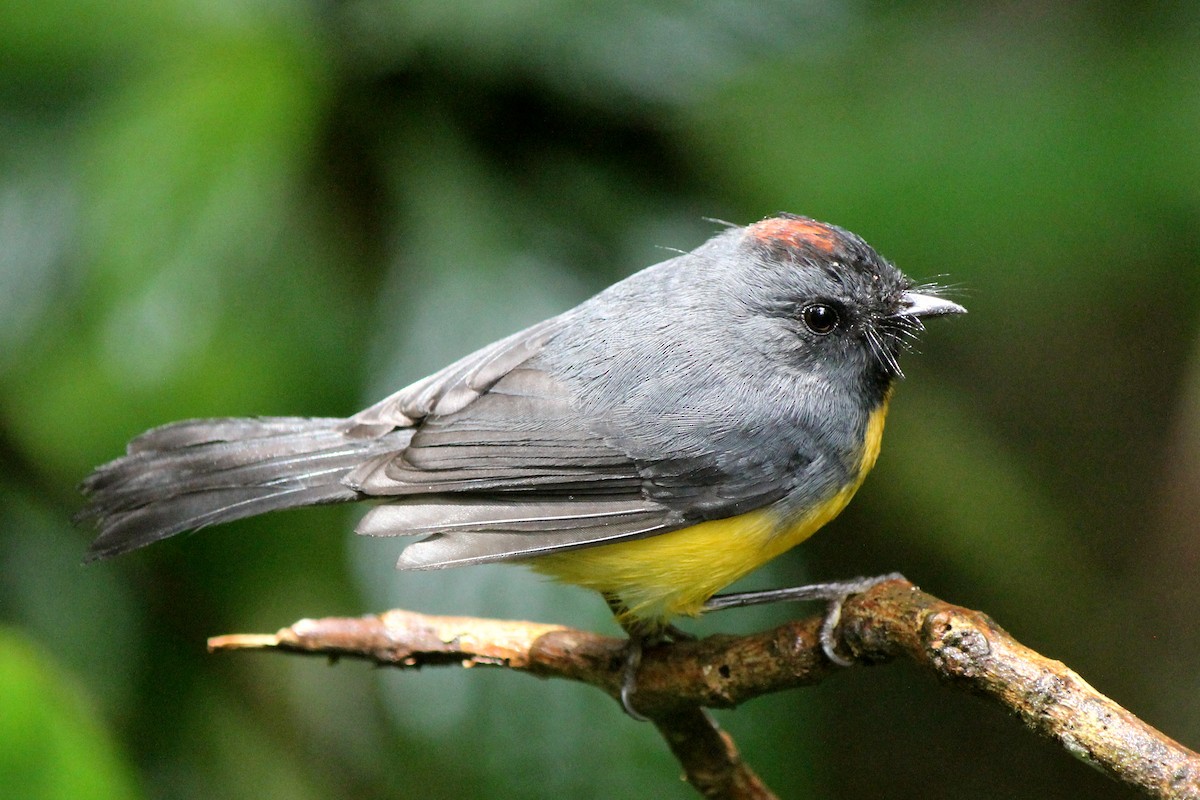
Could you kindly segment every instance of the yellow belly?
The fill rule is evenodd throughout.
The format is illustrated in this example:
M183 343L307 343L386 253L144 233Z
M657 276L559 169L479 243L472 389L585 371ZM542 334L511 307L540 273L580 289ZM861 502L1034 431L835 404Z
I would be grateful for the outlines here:
M543 556L529 562L532 568L555 579L619 597L626 608L628 618L661 624L678 615L698 616L706 599L776 556L804 541L844 509L877 459L887 410L887 400L869 416L860 464L854 480L818 505L785 519L771 507L646 538Z

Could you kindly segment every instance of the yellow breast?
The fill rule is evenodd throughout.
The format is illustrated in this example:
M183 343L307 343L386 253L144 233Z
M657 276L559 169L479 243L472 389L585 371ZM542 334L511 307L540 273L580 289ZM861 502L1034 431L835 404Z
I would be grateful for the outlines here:
M733 517L701 523L691 527L651 537L540 557L529 562L534 569L558 580L620 597L630 618L656 623L681 615L698 615L705 600L766 562L807 539L844 509L877 459L888 405L886 401L869 416L860 463L854 479L830 498L785 520L774 508L761 509Z

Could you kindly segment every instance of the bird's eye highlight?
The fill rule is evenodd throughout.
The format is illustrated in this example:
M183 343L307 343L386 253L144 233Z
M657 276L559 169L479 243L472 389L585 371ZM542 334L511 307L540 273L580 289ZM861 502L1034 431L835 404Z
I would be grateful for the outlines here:
M828 305L822 304L810 304L802 309L802 320L807 328L814 334L823 335L831 333L837 326L840 321L840 316L836 309Z

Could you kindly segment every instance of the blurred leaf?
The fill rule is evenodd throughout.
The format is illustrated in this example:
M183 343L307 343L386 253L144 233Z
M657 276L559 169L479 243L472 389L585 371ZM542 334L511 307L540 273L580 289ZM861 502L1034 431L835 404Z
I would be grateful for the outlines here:
M0 240L5 244L0 250L0 375L21 366L20 361L39 332L58 321L61 325L60 302L76 288L69 272L69 254L77 216L77 199L60 152L66 137L51 125L11 117L2 127L0 154Z
M1068 620L1105 601L1106 589L1096 577L1097 565L1089 562L1081 533L1050 496L1044 494L1037 480L1003 444L985 434L971 412L969 400L954 395L943 386L935 389L916 382L904 388L889 421L888 441L889 457L873 481L872 492L885 494L909 535L921 538L912 544L937 550L964 583L985 587L988 594L1004 596L1017 608L1036 608L1044 603L1051 587L1065 599L1057 601L1062 620Z
M42 82L53 82L68 75L77 76L84 68L98 63L118 61L138 54L140 50L165 38L182 33L182 10L189 4L167 0L124 0L118 3L107 0L4 0L0 7L0 52L6 53L8 69L15 68Z
M194 40L189 47L113 96L94 124L87 161L89 199L85 233L92 252L96 286L108 299L119 300L145 284L149 275L169 274L181 279L198 272L228 273L245 269L245 261L264 237L279 227L279 217L296 176L305 170L321 95L312 54L283 32L265 28Z
M759 60L763 54L782 48L830 48L853 18L853 6L779 0L749 4L728 0L709 0L686 4L629 2L579 3L566 0L510 0L480 4L431 1L359 0L346 6L344 21L351 58L379 67L402 64L429 50L450 54L459 69L466 68L484 75L519 76L534 79L565 94L598 104L677 103L695 99L696 92L724 75Z
M130 768L122 761L115 746L72 680L47 656L13 630L0 628L0 782L7 796L27 800L85 800L89 798L116 800L138 796Z
M0 605L5 609L4 622L22 625L48 648L56 660L80 675L90 694L106 707L110 716L118 718L134 710L135 682L143 665L141 618L136 601L114 572L100 567L88 569L82 563L82 538L70 526L67 514L59 508L57 515L8 487L0 487L0 504L6 512L0 519Z
M243 29L191 41L188 49L116 93L95 119L84 149L88 166L82 228L89 274L83 286L90 309L85 330L51 330L39 347L54 351L54 359L27 360L19 391L9 395L12 423L33 452L65 472L83 468L72 453L104 454L146 422L166 420L132 404L143 398L154 405L177 393L191 397L197 411L204 397L226 398L247 392L268 397L284 394L264 377L281 374L275 363L295 360L297 339L319 350L333 343L322 333L338 325L339 315L311 320L306 306L291 305L290 313L299 317L289 326L283 313L297 293L312 297L323 280L311 263L320 250L292 250L297 211L297 182L308 167L322 91L310 53L286 30ZM110 399L87 409L92 424L67 430L57 421L81 417L80 385ZM261 346L254 346L254 334L265 334ZM291 335L270 337L276 327ZM307 261L287 263L302 252Z
M327 771L331 766L292 747L286 715L280 716L265 706L248 707L234 696L225 693L217 681L208 678L193 686L190 694L182 698L177 714L170 724L170 740L155 747L159 757L156 772L149 777L155 795L190 800L217 797L234 800L282 797L305 800L354 796L353 787L348 785L345 792L335 788Z

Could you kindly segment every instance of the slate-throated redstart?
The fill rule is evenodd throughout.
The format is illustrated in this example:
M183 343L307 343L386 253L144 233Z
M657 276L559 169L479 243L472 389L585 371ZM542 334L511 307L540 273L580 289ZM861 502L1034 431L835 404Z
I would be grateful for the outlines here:
M81 486L90 499L79 515L100 529L88 558L111 557L181 532L278 509L361 500L380 501L357 526L362 535L414 537L398 563L402 569L432 569L497 561L523 562L539 572L601 592L631 637L622 698L628 711L643 640L670 635L670 618L782 596L831 600L831 614L859 582L713 598L714 593L810 536L843 509L875 462L900 354L928 317L961 313L966 309L914 284L852 232L803 217L782 214L745 227L731 227L694 250L641 271L568 311L480 350L349 418L292 417L182 421L154 429L131 441L126 455L98 468Z

